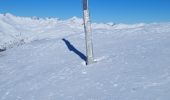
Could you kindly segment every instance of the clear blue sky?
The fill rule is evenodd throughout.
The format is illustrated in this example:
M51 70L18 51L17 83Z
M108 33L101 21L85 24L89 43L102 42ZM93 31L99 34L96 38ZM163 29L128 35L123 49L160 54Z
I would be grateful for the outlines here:
M170 0L89 0L90 2L91 17L93 22L105 22L126 23L133 23L144 22L148 23L153 22L165 22L169 21L170 23ZM57 17L62 19L66 19L71 17L74 16L82 17L82 0L0 0L0 13L4 13L8 12L18 16L28 16L49 17Z

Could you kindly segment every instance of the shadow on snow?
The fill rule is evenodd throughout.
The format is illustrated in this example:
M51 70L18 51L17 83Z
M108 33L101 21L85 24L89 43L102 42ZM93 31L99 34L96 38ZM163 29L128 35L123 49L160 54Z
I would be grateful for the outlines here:
M64 38L62 39L70 51L71 51L78 55L82 60L86 61L87 57L73 46L69 41Z

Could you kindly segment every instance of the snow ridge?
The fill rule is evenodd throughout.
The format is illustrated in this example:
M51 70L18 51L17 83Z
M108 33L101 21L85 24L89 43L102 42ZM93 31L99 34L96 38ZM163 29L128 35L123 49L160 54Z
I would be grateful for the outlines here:
M71 18L67 20L61 20L57 18L44 18L46 19L35 17L31 17L33 18L27 17L20 17L13 15L9 13L5 13L7 14L0 14L0 48L9 48L14 46L15 45L19 45L24 43L28 43L37 40L55 38L60 38L66 35L70 35L76 32L78 33L82 33L83 31L83 21L81 18L75 17ZM106 24L102 23L93 23L92 25L93 29L111 29L109 30L115 29L119 29L142 28L149 25L143 23L130 25L125 24L121 24L107 23ZM169 27L169 23L167 23L168 25ZM154 25L158 25L160 24L156 24Z

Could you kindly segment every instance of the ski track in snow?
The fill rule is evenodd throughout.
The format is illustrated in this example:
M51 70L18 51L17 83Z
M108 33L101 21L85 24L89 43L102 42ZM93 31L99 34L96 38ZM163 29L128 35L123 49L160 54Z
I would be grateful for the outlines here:
M74 17L64 21L53 18L51 19L35 19L19 17L9 14L4 15L0 14L0 49L7 48L5 52L0 52L0 100L170 100L170 49L170 23L135 24L133 25L118 24L113 26L109 24L100 24L92 23L93 31L93 36L95 59L97 62L88 66L85 65L85 61L82 60L79 55L69 50L67 46L62 39L66 39L78 51L83 54L85 54L85 49L83 28L81 19Z

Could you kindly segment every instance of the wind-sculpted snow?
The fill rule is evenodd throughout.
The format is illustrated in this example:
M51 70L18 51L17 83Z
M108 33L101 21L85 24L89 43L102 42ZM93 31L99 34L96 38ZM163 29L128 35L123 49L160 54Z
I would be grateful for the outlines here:
M85 45L82 19L76 17L66 20L62 20L55 18L49 18L43 19L35 17L31 18L19 17L9 14L0 14L0 45L1 43L0 54L0 100L170 100L170 32L170 23L135 24L131 25L108 23L102 24L92 23L93 31L94 52L97 63L87 66L85 64Z

